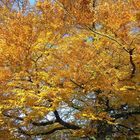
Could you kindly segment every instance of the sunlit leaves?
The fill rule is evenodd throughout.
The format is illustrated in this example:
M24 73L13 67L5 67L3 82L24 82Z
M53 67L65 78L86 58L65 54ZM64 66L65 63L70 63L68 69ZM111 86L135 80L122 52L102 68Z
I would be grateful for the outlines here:
M140 80L139 67L140 62L139 35L139 4L137 0L123 1L114 1L110 0L106 1L76 0L78 1L68 0L64 0L48 1L38 1L32 8L27 10L28 5L26 0L23 6L19 6L17 10L10 7L10 1L7 1L7 6L0 7L0 84L1 102L0 111L14 109L21 111L18 115L14 112L12 117L18 117L22 111L24 115L22 126L29 126L33 121L39 122L51 111L59 110L64 104L77 111L74 115L80 122L81 129L74 134L80 136L92 135L98 133L98 125L103 124L113 127L119 123L124 123L123 118L116 123L115 117L111 117L116 113L139 106L139 93L140 89L139 84ZM6 122L7 118L0 116L0 123ZM52 128L57 128L61 124L54 124ZM94 121L94 129L90 123ZM83 126L82 120L87 121ZM121 106L127 105L126 109ZM48 129L52 130L51 125ZM75 119L75 124L77 123Z

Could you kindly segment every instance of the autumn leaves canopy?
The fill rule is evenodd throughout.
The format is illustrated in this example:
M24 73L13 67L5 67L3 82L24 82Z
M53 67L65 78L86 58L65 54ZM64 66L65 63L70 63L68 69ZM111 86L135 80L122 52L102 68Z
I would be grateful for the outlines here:
M130 0L126 1L120 0L115 1L111 0L53 0L37 1L34 5L30 5L29 1L2 1L0 3L0 113L0 119L1 127L3 127L9 137L20 138L21 134L27 137L33 137L39 135L45 137L58 130L65 130L70 131L73 135L81 137L92 137L101 138L101 132L103 137L110 136L113 138L139 137L140 119L139 120L140 108L140 50L139 46L140 36L139 32L140 28L140 5L139 0ZM67 121L60 114L66 112L61 112L59 108L64 108L67 106L74 110L68 116L73 116L74 119ZM45 123L40 122L51 111L54 115L54 121L45 119Z

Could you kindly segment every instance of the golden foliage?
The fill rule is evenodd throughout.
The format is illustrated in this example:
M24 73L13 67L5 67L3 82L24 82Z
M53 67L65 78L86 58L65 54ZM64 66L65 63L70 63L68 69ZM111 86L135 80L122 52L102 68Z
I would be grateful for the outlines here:
M140 38L139 34L140 22L139 23L140 15L139 0L117 1L110 0L97 2L89 0L58 0L53 2L49 0L43 1L39 0L32 8L32 10L28 9L29 5L29 1L25 1L21 10L14 9L10 4L10 0L0 6L0 91L0 109L2 113L5 110L16 109L18 108L27 115L24 119L27 125L34 120L38 120L51 111L54 111L60 108L63 103L65 103L71 107L73 107L73 99L84 102L83 106L81 105L82 110L74 115L79 119L87 119L98 124L98 122L105 122L109 125L118 125L108 110L111 108L118 110L122 105L127 104L128 107L136 108L140 106L140 97L139 93L140 89L139 85L140 75L140 53L139 44ZM89 126L87 128L83 128L75 132L75 134L83 136L96 134L98 130ZM94 93L95 99L82 100L84 97L88 97L90 93ZM5 123L6 119L1 115L0 123ZM28 107L32 111L26 111ZM125 122L121 121L122 125Z

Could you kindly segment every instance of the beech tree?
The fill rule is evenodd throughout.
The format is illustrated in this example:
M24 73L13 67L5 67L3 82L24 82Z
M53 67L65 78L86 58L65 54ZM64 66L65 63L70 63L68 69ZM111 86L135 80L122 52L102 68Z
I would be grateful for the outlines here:
M30 1L26 0L22 1L14 0L1 0L0 3L0 125L0 137L7 140L14 139L55 139L51 137L59 132L68 133L68 139L84 138L101 140L106 139L139 139L140 137L140 53L139 45L140 39L140 5L139 0L103 0L51 0L37 1L34 5L30 5Z

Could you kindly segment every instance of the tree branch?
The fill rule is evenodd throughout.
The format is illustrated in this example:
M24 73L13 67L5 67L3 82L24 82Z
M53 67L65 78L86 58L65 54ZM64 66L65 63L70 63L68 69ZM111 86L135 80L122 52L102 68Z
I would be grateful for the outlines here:
M118 40L113 37L103 33L101 33L89 27L86 28L88 29L94 33L106 38L107 38L115 42L120 46L123 46L123 44L121 44Z
M70 81L82 89L84 89L83 85L78 84L78 83L71 79L70 80Z
M29 122L35 126L45 126L53 124L57 122L58 123L61 125L62 125L62 126L54 128L49 131L45 132L33 133L27 132L29 131L24 130L20 127L17 128L19 132L20 133L21 133L28 136L37 135L47 135L52 133L58 130L68 129L72 129L75 130L80 129L80 127L73 124L68 123L62 120L59 115L57 111L54 111L54 114L56 118L57 119L53 121L41 122L37 122L31 121ZM24 121L24 118L23 118L16 116L9 115L7 112L3 111L2 114L7 117L12 118L14 118L18 120Z
M62 120L59 115L57 111L55 109L54 114L55 115L57 122L58 122L65 127L69 129L75 129L73 130L80 129L80 127L73 124L68 123Z
M133 129L127 126L121 124L117 124L117 126L125 128L129 130L135 134L137 134Z
M111 115L112 118L118 119L123 117L127 117L133 115L140 115L140 108L138 108L138 110L127 112L125 111L124 113L124 111L120 113L116 113Z
M130 78L133 78L135 75L136 70L136 66L133 60L133 56L132 58L133 54L134 51L136 49L134 48L127 50L126 48L122 48L129 54L130 59L130 63L132 67L132 69L131 73Z

